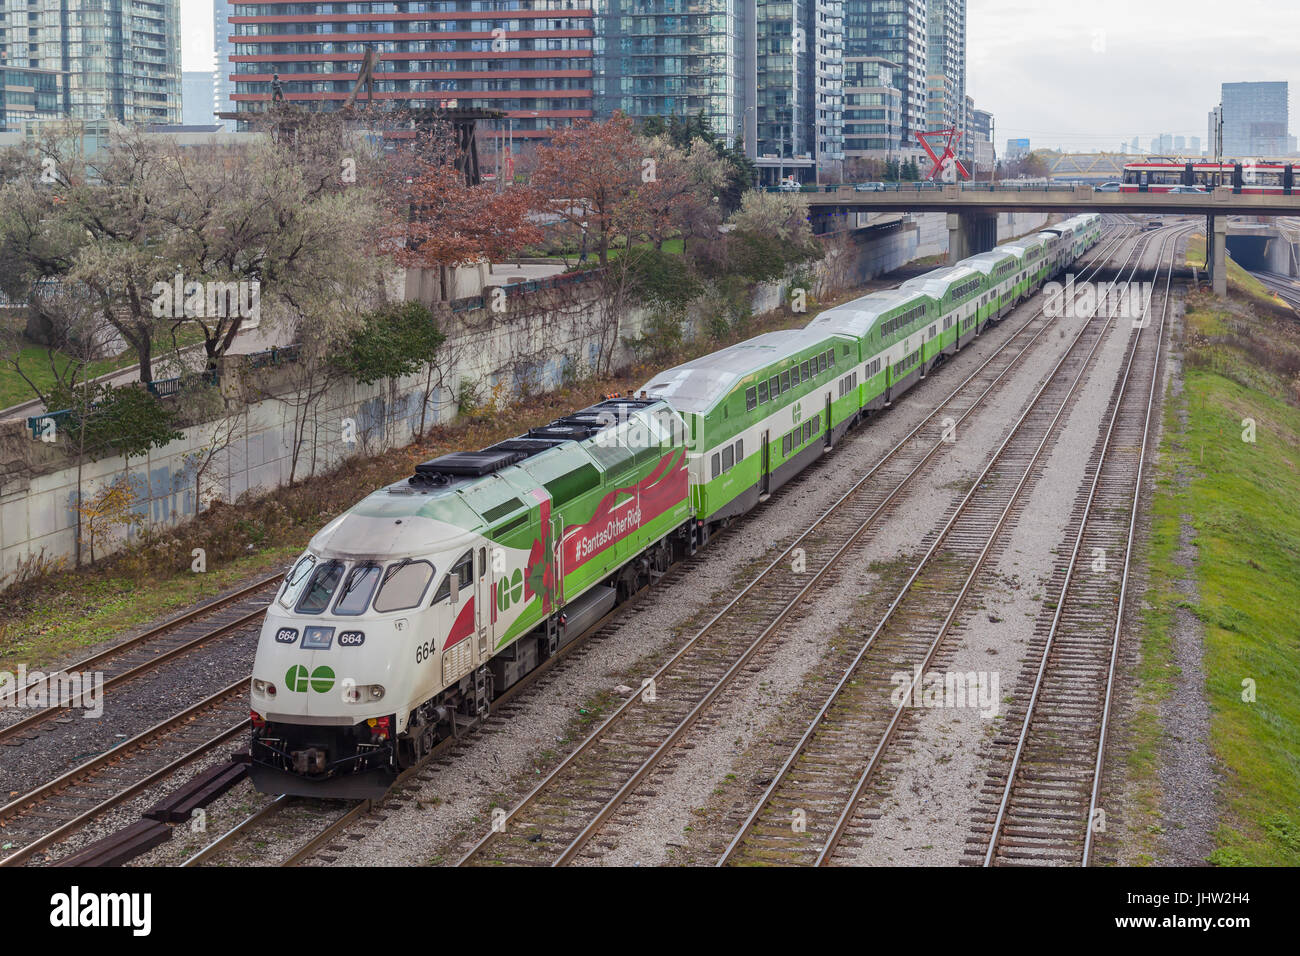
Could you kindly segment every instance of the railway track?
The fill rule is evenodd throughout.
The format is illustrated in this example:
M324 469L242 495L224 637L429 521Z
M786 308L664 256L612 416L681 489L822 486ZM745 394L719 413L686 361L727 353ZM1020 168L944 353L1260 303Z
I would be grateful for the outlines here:
M1072 515L1073 541L1068 562L1054 577L1055 609L1049 621L1038 622L1034 644L1041 645L1027 702L1009 715L1020 719L1011 762L986 787L970 849L986 865L1089 865L1098 831L1104 831L1104 816L1098 815L1105 753L1144 467L1160 379L1161 356L1171 299L1172 263L1165 279L1159 321L1147 321L1134 340L1108 410L1109 418L1089 461L1090 484ZM1142 338L1155 341L1140 349Z
M1267 289L1275 294L1295 310L1300 311L1300 283L1295 278L1279 274L1266 272L1256 272L1252 273Z
M56 679L60 675L102 673L104 694L176 658L196 650L218 638L254 625L260 620L282 576L278 574L254 582L214 602L202 606L74 663L44 674L0 698L0 709L13 705L19 694L30 700L36 694L49 701L47 705L0 729L0 745L17 746L37 735L43 725L84 703L85 690L67 692Z
M0 822L15 821L20 825L6 833L19 836L24 845L0 863L9 865L25 861L186 764L247 728L241 680L186 712L169 719L78 768L0 808ZM214 605L202 607L65 669L82 669L107 664L114 669L109 682L120 683L231 630L253 623L261 614L279 575L233 593ZM308 858L375 807L366 801L336 815L304 849L286 862L295 863ZM985 395L1044 332L1044 325L1005 366L992 366L993 358L961 385L951 399L981 374L994 378ZM77 704L75 699L65 699L9 729L29 727ZM254 815L258 824L268 821L286 807L288 802L271 805ZM228 845L254 826L247 820L221 839ZM1004 357L1011 343L1027 334L1032 318L994 355ZM194 863L221 857L222 848L215 846ZM978 403L978 399L962 412L963 420ZM234 708L226 715L217 700ZM1126 241L1122 235L1110 248ZM101 800L104 789L111 794Z
M944 432L962 422L995 391L1011 369L1043 337L1051 322L1032 328L1040 309L921 423L744 588L646 682L648 687L624 700L610 716L464 854L459 863L563 864L600 855L600 847L586 852L593 839L721 693L743 672L787 620L818 587L832 582L842 560L944 446ZM797 551L807 573L793 574L786 567ZM1097 257L1104 265L1108 250ZM1125 243L1123 235L1111 247Z
M22 865L38 853L62 841L127 800L172 775L176 771L248 730L247 683L246 677L45 784L0 807L0 846L6 846L0 866Z
M987 561L997 555L1002 532L1036 476L1037 465L1079 393L1079 388L1115 320L1087 321L962 500L951 511L943 527L922 542L928 548L825 701L719 859L718 864L829 864L846 835L854 831L859 804L909 707L910 684L899 688L899 679L914 683L935 661ZM1121 271L1133 283L1149 242L1141 241ZM1158 262L1174 237L1171 233L1162 240Z
M338 843L353 826L380 822L375 816L405 800L404 787L428 780L436 762L454 755L458 748L469 747L472 734L443 739L418 765L400 775L388 794L378 800L345 801L319 800L281 795L262 806L184 861L183 866L217 865L241 853L254 854L259 842L284 842L277 830L298 828L298 846L277 862L281 866L299 866L331 848L343 849ZM657 589L668 586L688 572L694 561L689 559L670 569L658 583L609 613L586 634L569 644L493 701L493 714L504 715L523 701L527 694L544 691L555 668L562 662L588 654L647 609L646 598ZM293 815L299 819L284 822ZM467 729L479 729L481 723Z

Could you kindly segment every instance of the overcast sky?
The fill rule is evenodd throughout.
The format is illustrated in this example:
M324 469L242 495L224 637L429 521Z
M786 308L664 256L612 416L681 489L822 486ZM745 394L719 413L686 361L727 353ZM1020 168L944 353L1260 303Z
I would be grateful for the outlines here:
M1206 114L1218 101L1221 82L1277 80L1300 82L1300 4L1292 0L1184 0L1180 3L1137 4L1132 0L968 0L968 89L978 107L994 112L999 151L1008 138L1029 137L1034 146L1088 150L1111 149L1140 135L1143 144L1159 133L1206 137ZM211 70L213 41L212 0L181 0L184 69Z

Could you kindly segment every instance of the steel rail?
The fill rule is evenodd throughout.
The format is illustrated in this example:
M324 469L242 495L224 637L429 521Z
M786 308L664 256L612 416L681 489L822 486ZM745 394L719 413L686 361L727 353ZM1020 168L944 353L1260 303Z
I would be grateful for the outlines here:
M924 456L778 614L652 754L553 863L562 864L570 861L587 841L741 669L851 547L939 449L947 443L939 441ZM845 503L851 499L885 467L973 381L1046 311L1040 307L992 355L965 379L879 461L718 612L649 679L657 683L724 618L779 567L783 568L787 558ZM508 824L547 790L557 778L593 745L642 698L641 694L632 694L507 813L504 822ZM958 423L970 415L1051 326L1046 323L965 411ZM498 831L493 830L481 837L456 865L466 865L492 842ZM1121 233L1114 242L1091 257L1104 263L1110 251L1134 237Z
M1067 602L1068 591L1078 564L1078 559L1101 479L1103 465L1109 452L1143 331L1147 328L1144 322L1132 344L1117 397L1098 458L1044 648L993 827L984 861L985 867L993 864L1019 766L1027 741L1035 709L1040 697L1049 659ZM1160 365L1159 349L1163 346L1163 333L1168 312L1173 266L1172 261L1167 272L1163 306L1145 421L1125 555L1121 576L1121 594L1112 644L1111 664L1105 696L1104 713L1100 731L1103 746L1099 746L1089 815L1085 823L1087 833L1082 865L1086 865L1091 845L1092 828L1091 821L1100 780L1105 735L1113 687L1113 680L1132 552L1132 545L1141 488L1141 476Z
M193 719L206 710L221 704L232 695L244 691L248 680L245 676L188 708L160 722L87 762L71 769L56 779L19 796L0 808L0 824L21 816L30 805L72 787L105 766L132 755L163 734ZM250 725L250 721L245 718L120 792L115 794L0 860L0 867L16 865L48 846L60 841L109 809L171 774L181 766L225 741Z
M1086 322L1071 345L1037 391L1004 440L921 559L839 681L716 864L721 866L729 862L796 761L803 752L867 653L906 598L914 583L932 559L1003 454L1037 408L1038 402L1089 330ZM1104 328L1082 361L1079 371L1042 438L959 593L925 658L926 664L931 660L1012 509L1033 472L1033 468L1056 427L1079 383L1091 365L1091 360L1104 338ZM825 863L843 831L859 796L900 715L896 714L872 758L818 857L818 866ZM1140 236L1129 258L1133 262L1128 285L1133 280L1150 239ZM1097 313L1106 300L1098 296ZM1119 280L1112 280L1107 287L1116 285Z
M0 694L0 709L10 706L20 695L25 696L38 685L47 684L58 674L90 670L97 664L120 656L123 652L137 647L206 615L222 609L279 581L283 576L283 571L274 575L258 580L216 600L193 608L179 616L150 628L142 633L113 645L78 661L49 671L41 678L32 680L20 688L13 688Z

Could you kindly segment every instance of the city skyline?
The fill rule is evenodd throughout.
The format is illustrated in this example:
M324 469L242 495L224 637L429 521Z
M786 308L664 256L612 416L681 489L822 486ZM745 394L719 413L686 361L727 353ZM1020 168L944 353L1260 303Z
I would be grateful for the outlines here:
M1117 150L1120 143L1168 132L1176 136L1204 136L1206 111L1218 103L1222 82L1291 80L1295 62L1289 38L1300 33L1300 9L1268 9L1270 29L1257 27L1258 18L1243 17L1244 28L1217 22L1207 0L1192 0L1189 15L1175 20L1157 12L1134 9L1121 0L1098 0L1085 6L1065 0L967 0L967 91L978 107L996 115L996 139L1029 138L1034 147L1062 147L1075 150ZM213 0L182 0L183 68L188 71L210 69L213 44ZM1132 95L1155 75L1162 78L1143 99ZM1080 84L1086 84L1087 97L1079 97ZM1166 37L1158 46L1152 43L1153 36Z

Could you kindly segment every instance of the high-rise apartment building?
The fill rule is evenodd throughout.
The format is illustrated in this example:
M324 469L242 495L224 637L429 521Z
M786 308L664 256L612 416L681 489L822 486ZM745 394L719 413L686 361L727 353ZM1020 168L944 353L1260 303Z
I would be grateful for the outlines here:
M62 73L0 64L0 132L20 129L23 121L59 118L62 114Z
M111 120L127 124L173 124L181 121L181 94L179 0L0 0L0 66L62 74L60 114L78 120Z
M897 156L901 135L901 94L893 78L898 65L879 57L845 57L844 103L845 152L848 157L870 156L891 159Z
M233 37L234 98L237 113L264 109L271 97L273 77L278 74L285 100L324 110L337 109L352 90L368 46L381 54L375 73L375 97L384 107L422 107L454 99L459 107L495 109L506 112L515 141L548 136L550 129L593 116L594 13L591 0L403 0L379 3L307 3L287 5L234 1L229 18ZM629 25L628 39L653 36L653 24Z
M214 96L217 113L234 113L236 109L233 97L234 86L232 57L234 53L233 30L230 18L233 14L232 0L213 0L214 22ZM227 130L234 131L236 127L235 121L215 119L211 121L223 125Z
M965 133L967 126L966 103L966 0L928 0L927 13L927 92L926 115L927 129L934 130L953 128Z
M605 0L597 23L595 92L597 111L605 117L617 110L633 117L703 115L715 133L731 142L742 136L752 145L755 107L751 91L747 99L745 76L753 69L757 16L754 4L736 0L660 0Z
M1287 82L1251 82L1223 83L1222 88L1222 100L1223 146L1225 158L1247 159L1280 156L1288 151L1289 123L1289 95Z
M221 122L216 118L217 105L215 93L215 74L207 71L183 71L182 76L182 97L183 101L182 124L188 126L208 126L217 125Z
M927 0L844 0L845 57L880 57L898 65L894 78L901 95L900 146L916 147L916 133L928 130L928 27Z
M807 170L836 163L844 156L844 84L842 0L606 0L597 19L597 110L604 116L618 109L635 118L704 115L716 134L731 142L741 139L761 170Z

